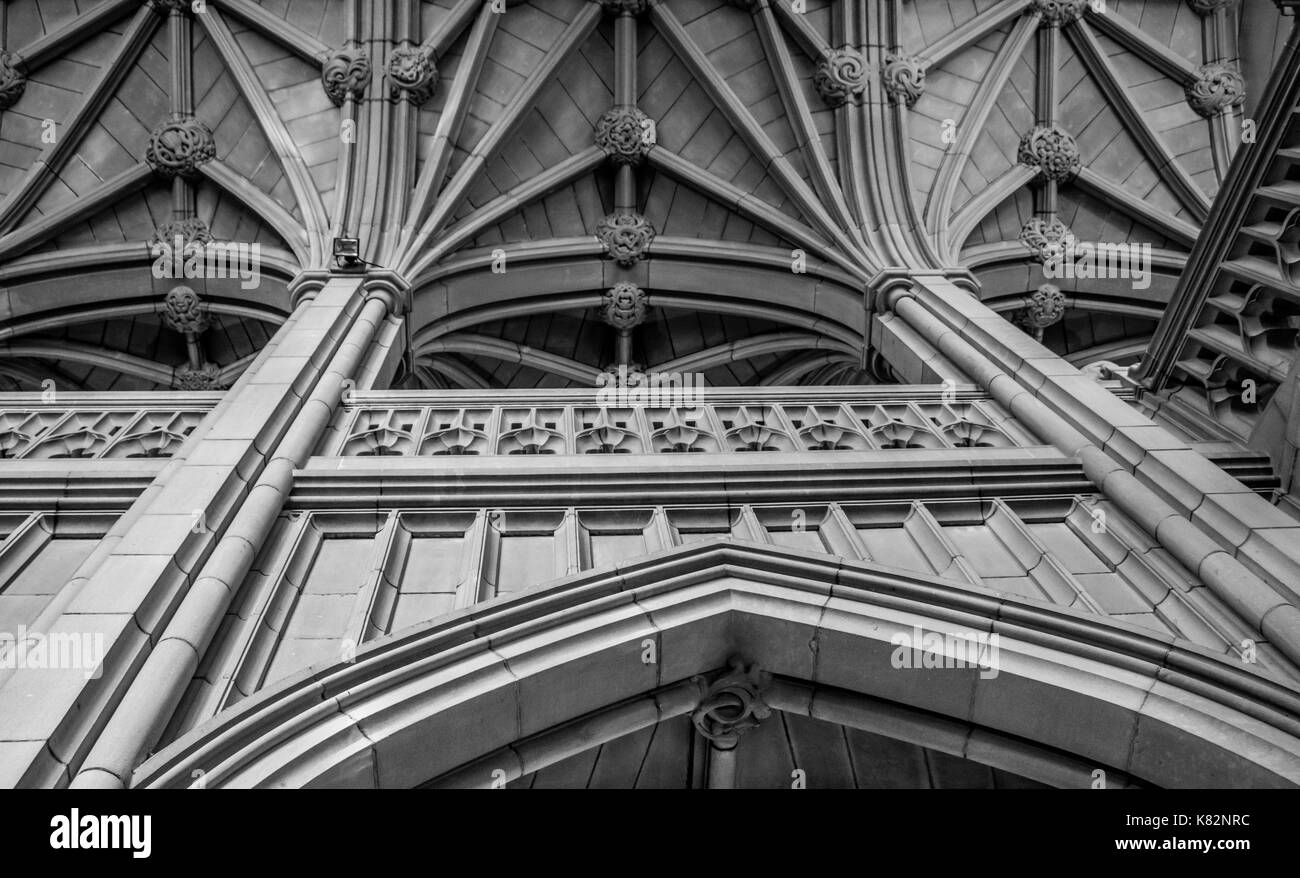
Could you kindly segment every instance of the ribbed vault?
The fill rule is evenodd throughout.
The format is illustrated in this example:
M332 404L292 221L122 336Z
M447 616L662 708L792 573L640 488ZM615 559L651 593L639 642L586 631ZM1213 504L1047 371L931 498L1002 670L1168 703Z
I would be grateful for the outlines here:
M972 269L992 307L1017 320L1041 278L1040 263L1024 242L1027 223L1061 224L1080 240L1150 243L1156 265L1150 287L1097 280L1060 281L1067 311L1125 327L1123 334L1076 332L1069 323L1045 339L1062 353L1133 356L1162 310L1234 150L1279 40L1266 41L1233 80L1239 43L1278 31L1272 4L1190 4L1182 0L1112 0L1101 13L1080 0L883 0L879 2L665 0L632 17L588 0L533 0L501 6L481 2L213 0L200 12L168 2L18 0L7 5L2 38L25 85L0 122L0 266L5 285L0 334L11 347L0 350L2 380L28 389L40 378L87 388L171 386L195 356L182 334L133 332L120 344L123 323L160 310L171 283L151 276L148 242L167 223L199 221L215 241L259 245L264 276L255 291L216 281L195 289L218 320L199 339L198 361L227 385L291 307L284 285L299 270L327 267L334 236L358 236L367 260L395 269L412 283L410 383L444 386L579 384L619 359L610 327L588 324L606 289L625 281L647 293L652 315L688 313L727 326L699 350L660 351L658 316L631 331L638 364L649 368L698 354L709 382L743 384L864 381L862 287L887 266ZM196 120L212 132L210 153L175 166L150 160L149 142L167 120ZM39 355L51 317L73 323L86 354L70 369ZM617 254L599 232L607 216L636 216L638 230ZM653 123L644 139L598 139L602 119ZM1043 127L1065 133L1040 150L1027 162L1021 140ZM387 68L400 48L415 79L397 81ZM516 346L471 349L480 335ZM537 314L556 316L539 336Z

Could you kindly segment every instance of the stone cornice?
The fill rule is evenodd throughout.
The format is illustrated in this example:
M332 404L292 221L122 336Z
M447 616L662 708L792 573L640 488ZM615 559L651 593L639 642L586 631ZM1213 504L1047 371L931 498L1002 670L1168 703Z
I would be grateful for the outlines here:
M349 508L426 508L453 503L460 506L685 505L720 503L783 503L854 502L878 500L1000 497L1087 494L1095 490L1078 463L1047 447L1020 449L916 449L869 452L804 452L757 454L675 455L682 460L670 469L657 466L664 455L586 455L579 458L455 457L312 458L304 469L296 471L289 506L298 509Z

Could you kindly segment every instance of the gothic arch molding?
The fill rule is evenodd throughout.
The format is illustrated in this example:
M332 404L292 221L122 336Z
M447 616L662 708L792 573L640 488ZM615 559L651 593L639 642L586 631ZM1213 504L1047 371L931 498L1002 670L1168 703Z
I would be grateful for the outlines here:
M972 590L872 564L813 559L772 547L712 542L683 547L498 599L374 642L349 663L305 671L211 719L137 768L133 787L207 786L411 786L447 775L507 747L517 758L502 768L510 778L534 769L521 742L599 711L627 707L606 732L692 710L700 697L677 685L724 666L737 654L792 684L784 704L798 705L799 680L808 685L928 712L960 729L964 754L988 742L1023 738L1073 759L1010 758L1015 748L990 745L1007 767L1060 784L1108 768L1157 786L1300 786L1300 700L1291 692L1206 650L1074 611ZM897 671L890 663L893 635L912 633L915 625L934 632L999 634L999 673L981 681L978 667ZM647 640L655 646L657 662L641 659ZM803 709L820 710L815 694Z

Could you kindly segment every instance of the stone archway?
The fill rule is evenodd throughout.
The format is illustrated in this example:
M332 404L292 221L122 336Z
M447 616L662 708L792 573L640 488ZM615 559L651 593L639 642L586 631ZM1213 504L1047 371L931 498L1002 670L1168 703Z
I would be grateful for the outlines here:
M432 780L487 786L493 774L471 775L494 753L507 782L600 740L695 710L709 692L693 678L715 674L738 654L772 675L774 707L942 746L952 752L1053 785L1087 786L1099 770L1155 786L1275 787L1300 785L1300 701L1293 693L1217 655L1113 620L966 588L884 567L851 570L767 547L706 542L588 573L461 612L370 645L353 663L308 670L224 712L160 752L136 771L133 785L142 787L209 786L416 786ZM944 667L899 667L896 650L917 634L946 637ZM957 644L982 636L987 661L962 665Z

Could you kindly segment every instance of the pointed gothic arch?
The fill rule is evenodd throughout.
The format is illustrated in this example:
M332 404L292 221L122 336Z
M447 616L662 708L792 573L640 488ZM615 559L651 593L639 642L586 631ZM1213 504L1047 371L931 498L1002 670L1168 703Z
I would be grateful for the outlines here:
M773 547L706 542L607 567L469 609L377 641L348 662L299 673L212 718L140 765L132 784L143 787L218 786L412 786L432 781L483 786L526 774L603 740L698 708L706 691L691 678L715 672L737 654L780 680L772 706L864 728L884 730L1050 784L1087 786L1098 770L1157 786L1288 786L1300 781L1299 699L1292 692L1220 656L1114 621L1013 598L974 593L943 581L869 563L817 561ZM983 667L896 669L893 651L916 632L997 634L997 660ZM656 662L644 661L647 644L654 647Z

